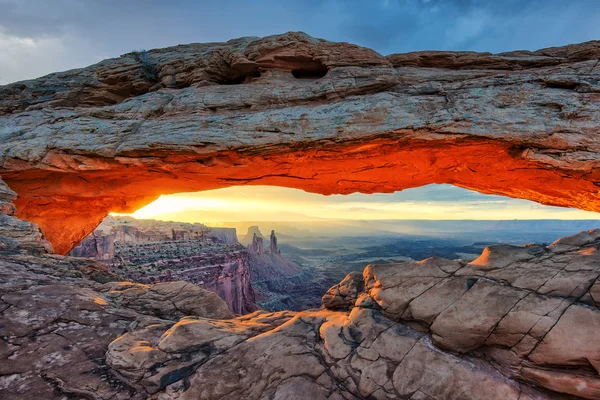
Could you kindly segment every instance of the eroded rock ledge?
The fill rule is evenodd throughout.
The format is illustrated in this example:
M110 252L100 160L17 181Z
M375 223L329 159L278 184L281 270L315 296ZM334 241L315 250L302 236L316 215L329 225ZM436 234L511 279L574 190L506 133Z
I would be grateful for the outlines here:
M15 225L30 226L7 239L0 237L0 397L4 399L42 398L47 399L252 399L499 399L600 399L600 344L597 339L600 323L600 229L557 240L549 246L490 246L472 263L436 258L415 262L367 266L363 275L351 274L323 297L323 310L270 313L262 311L234 318L220 297L188 283L178 282L149 285L121 282L100 263L52 254L38 227L11 215L10 192L0 180L0 193L10 193L0 199L1 217Z
M521 51L499 54L480 53L424 52L384 56L358 46L315 39L300 32L261 38L242 38L223 43L193 44L153 50L144 55L132 53L88 67L0 87L0 174L18 194L16 215L39 224L58 253L65 254L94 228L109 211L132 211L166 193L203 190L242 184L262 184L292 187L323 194L361 192L389 192L432 183L448 183L483 192L533 200L541 203L600 211L600 172L598 131L600 127L600 42L596 41L533 52Z

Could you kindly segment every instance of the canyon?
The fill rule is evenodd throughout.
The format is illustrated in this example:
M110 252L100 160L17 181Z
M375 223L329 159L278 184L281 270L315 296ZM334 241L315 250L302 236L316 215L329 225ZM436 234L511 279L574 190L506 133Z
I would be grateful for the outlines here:
M296 305L288 300L285 304L279 304L281 296L300 283L301 288L310 275L298 265L282 256L276 244L277 239L274 230L270 236L269 248L265 249L259 227L253 227L252 232L258 232L259 237L254 233L254 241L246 249L239 243L235 229L209 227L203 224L150 220L107 216L97 228L68 254L74 257L92 258L107 265L112 272L134 282L146 284L163 282L186 281L218 294L235 314L244 314L257 310L257 304L266 309L281 309Z
M472 262L439 258L365 266L363 273L352 272L323 295L320 309L270 312L261 309L237 317L217 294L185 281L141 283L127 281L96 260L65 256L111 212L131 212L163 194L249 184L280 185L325 194L390 192L432 183L448 183L482 192L532 200L545 204L600 211L600 85L600 42L498 54L463 52L420 52L385 56L352 44L330 42L294 32L262 38L246 37L223 43L193 44L148 51L142 63L137 52L86 67L0 87L0 397L7 399L40 398L111 399L454 399L600 399L600 230L590 230L543 245L490 245ZM257 242L247 252L279 257L274 240L266 250ZM100 240L91 247L110 255L111 248Z

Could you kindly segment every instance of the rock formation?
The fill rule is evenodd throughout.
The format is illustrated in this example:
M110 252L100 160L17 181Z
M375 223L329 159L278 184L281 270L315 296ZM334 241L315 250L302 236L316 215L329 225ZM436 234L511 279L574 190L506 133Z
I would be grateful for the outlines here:
M255 254L262 254L264 250L264 239L260 231L257 226L252 226L248 228L248 233L244 241L247 237L252 231L252 240L248 247L251 252ZM274 254L280 254L280 251L277 245L277 238L274 230L272 230L269 239L269 253Z
M205 225L153 220L138 220L128 217L107 217L98 228L68 254L75 257L90 257L107 263L113 271L117 271L126 278L141 283L149 283L183 281L194 283L204 289L217 293L235 314L245 314L256 310L255 298L250 279L249 257L237 241L235 229L227 228L210 228Z
M248 228L248 233L242 240L246 241L248 236L252 233L252 241L248 246L248 261L250 268L250 279L256 295L256 300L261 307L270 310L277 310L294 308L294 304L289 295L296 288L306 283L306 271L300 266L282 256L277 245L277 239L273 230L271 231L269 249L265 251L263 238L258 226L252 226Z
M31 225L28 233L1 239L12 246L0 248L0 398L9 400L34 398L153 399L355 399L496 399L500 400L600 398L600 344L596 338L600 327L600 230L585 232L559 240L549 246L490 246L472 263L436 258L415 262L367 266L363 275L351 274L323 297L323 310L272 313L261 311L235 318L219 297L185 281L148 285L116 281L120 278L108 272L103 265L83 259L53 255L42 236L30 236L38 228L11 215L10 200L2 199L3 216L12 226ZM10 193L0 180L1 193Z
M258 255L263 254L264 248L263 238L258 236L254 232L251 244L248 245L248 249L250 253Z
M235 228L225 228L209 227L210 231L206 234L208 238L212 239L214 241L225 244L238 244L237 234Z
M108 216L102 222L92 233L82 240L80 244L70 251L69 255L79 257L90 257L100 261L111 261L115 256L114 243L123 243L138 244L151 242L172 241L195 241L204 243L211 242L226 244L238 244L235 228L214 228L198 223L186 223L170 221L161 221L149 219L138 219L122 216L118 217Z
M53 253L52 245L46 240L42 232L38 226L29 222L14 218L15 208L13 201L17 198L17 194L8 187L2 179L0 179L0 251L5 252L11 252L28 253L37 255L44 254Z
M237 314L243 314L257 310L257 300L261 307L271 310L294 309L304 309L290 297L294 292L302 291L308 279L305 269L281 255L274 232L270 232L272 245L265 251L262 235L257 226L248 228L253 235L253 240L246 251L240 246L234 228L210 228L203 225L168 221L138 220L128 217L116 217L108 216L98 228L68 254L77 257L90 257L105 263L128 279L142 283L167 282L181 280L193 283L216 293L225 300L232 311ZM315 296L321 297L322 291Z
M102 229L96 229L85 238L74 248L69 253L70 256L79 257L93 258L98 261L112 261L115 257L115 240L118 232L105 233Z
M274 230L272 230L270 235L270 239L269 248L271 253L274 254L280 254L280 251L277 245L277 238Z
M422 52L384 56L363 47L312 38L300 32L259 38L242 38L223 43L191 44L149 51L144 57L157 73L150 80L136 52L87 67L0 87L0 175L18 193L17 216L39 224L58 253L65 254L92 231L109 211L132 211L166 193L204 190L241 184L284 185L322 194L390 192L432 183L447 183L483 192L533 200L540 203L600 211L598 141L600 102L600 41L562 47L497 54L465 52Z
M217 295L185 282L176 282L154 285L142 285L129 282L117 282L123 278L109 272L105 265L86 259L53 255L51 246L36 225L14 218L11 200L16 196L0 179L0 319L0 398L8 400L78 398L108 399L116 396L135 397L135 392L106 365L105 356L109 344L133 326L148 327L170 321L174 322L184 316L202 316L220 320L234 317L225 304Z

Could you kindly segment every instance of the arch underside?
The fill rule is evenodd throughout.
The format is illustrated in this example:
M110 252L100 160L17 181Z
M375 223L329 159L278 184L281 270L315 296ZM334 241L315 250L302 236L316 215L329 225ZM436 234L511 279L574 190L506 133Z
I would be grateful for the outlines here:
M422 141L392 139L373 139L365 144L343 144L323 145L313 150L306 149L257 155L228 152L201 159L194 155L179 155L175 160L167 156L156 161L160 166L129 166L102 171L67 173L36 170L13 177L8 173L4 179L21 195L16 201L18 218L30 220L40 225L57 253L66 253L98 225L108 212L131 212L153 201L161 194L207 190L239 185L273 185L301 189L319 194L384 193L435 183L446 183L489 194L497 194L532 200L544 204L600 211L600 198L595 184L584 178L582 174L544 168L537 163L512 156L516 151L505 143L465 139L455 140L449 139Z

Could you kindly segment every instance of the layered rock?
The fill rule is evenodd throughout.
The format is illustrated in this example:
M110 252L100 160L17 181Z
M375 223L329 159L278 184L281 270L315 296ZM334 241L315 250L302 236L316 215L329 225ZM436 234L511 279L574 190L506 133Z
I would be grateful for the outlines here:
M487 193L523 198L541 203L600 211L598 188L600 177L598 155L600 48L598 41L536 51L497 54L479 53L424 52L384 56L358 46L315 39L299 32L260 38L242 38L223 43L193 44L124 55L84 68L0 87L0 173L18 194L16 214L40 225L58 253L65 254L96 227L109 211L132 211L166 193L197 191L242 184L281 185L323 194L389 192L432 183L447 183Z
M202 288L218 294L228 305L235 314L243 314L251 312L257 309L254 291L251 282L251 272L248 254L242 247L229 245L223 246L206 244L202 245L194 241L165 241L139 244L118 245L117 259L110 263L112 270L121 272L128 278L137 282L148 283L179 281L191 282Z
M600 398L599 373L600 347L595 338L600 320L599 304L592 298L600 273L600 231L589 231L558 241L549 246L492 246L472 263L433 258L417 262L367 266L362 277L352 273L324 297L324 310L263 317L268 324L275 318L282 324L276 329L263 329L263 325L249 327L247 321L256 317L248 316L223 324L200 318L184 319L167 331L136 331L128 346L110 345L108 355L122 360L114 368L161 380L163 373L137 367L141 355L131 356L135 343L140 340L151 344L151 351L183 369L190 361L178 361L193 348L202 349L208 346L216 353L180 382L172 382L158 398L213 399L229 396L242 399L266 398L317 399L371 398L376 399L406 398L417 399L566 399L575 396L592 399ZM206 359L206 350L192 350L192 358ZM526 281L528 273L534 280Z
M74 248L69 253L69 255L75 257L80 257L93 258L99 261L112 261L115 257L115 240L117 236L117 232L106 233L101 229L97 229L85 238Z
M269 248L271 253L274 254L280 254L280 251L277 244L277 238L274 230L272 230L270 236Z
M245 314L256 310L255 298L250 279L249 257L237 241L235 229L227 228L210 228L205 225L153 220L138 220L127 217L107 217L99 227L80 244L69 253L76 257L91 257L107 263L113 271L117 271L127 278L140 283L152 283L178 281L185 281L193 283L204 289L214 292L224 299L232 311L237 314Z
M431 258L418 262L367 266L362 280L352 274L330 290L323 298L324 306L331 309L377 308L392 321L404 323L430 335L432 345L456 354L485 359L506 377L554 391L591 399L600 398L600 343L595 339L600 323L600 304L597 300L597 293L600 282L600 230L594 230L558 240L547 247L532 245L522 247L503 245L487 247L480 257L468 264L440 258Z
M53 253L52 245L46 240L42 232L38 226L27 221L24 221L14 217L15 209L13 202L17 197L16 193L10 189L2 179L0 179L0 251L14 252L15 251L32 254L42 254Z

